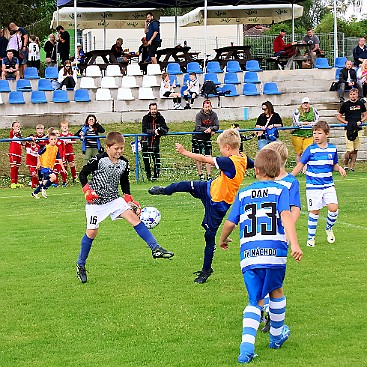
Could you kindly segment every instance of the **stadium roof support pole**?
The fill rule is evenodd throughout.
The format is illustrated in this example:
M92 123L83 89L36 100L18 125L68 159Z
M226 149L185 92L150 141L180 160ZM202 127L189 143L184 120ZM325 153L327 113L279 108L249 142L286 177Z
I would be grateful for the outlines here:
M175 47L178 43L178 23L177 6L177 0L176 0L175 13L175 28L174 39L174 43L173 47Z
M204 68L203 68L204 73L206 73L206 69L207 51L207 13L208 7L207 0L205 0L204 5L204 37L205 41L204 48Z
M338 42L337 37L338 39L337 30L337 7L336 0L334 0L333 3L334 21L334 61L338 56Z
M295 40L295 19L294 8L294 4L292 1L292 42L296 41Z
M78 61L77 52L77 0L74 0L74 58L74 63L75 61L77 66L77 59Z

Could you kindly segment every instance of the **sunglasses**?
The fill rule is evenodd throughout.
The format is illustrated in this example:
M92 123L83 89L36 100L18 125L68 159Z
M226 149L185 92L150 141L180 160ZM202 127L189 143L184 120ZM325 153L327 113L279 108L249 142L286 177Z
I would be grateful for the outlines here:
M262 108L263 112L264 111L268 109L265 107Z

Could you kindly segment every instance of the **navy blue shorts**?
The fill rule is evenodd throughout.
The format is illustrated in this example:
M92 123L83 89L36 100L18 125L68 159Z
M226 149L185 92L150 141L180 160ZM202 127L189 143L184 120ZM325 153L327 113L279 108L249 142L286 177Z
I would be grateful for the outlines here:
M43 180L48 180L51 174L55 172L49 168L41 168L40 170L42 177L43 175Z
M270 268L258 268L247 270L243 273L244 280L248 293L248 299L250 305L257 305L259 301L263 299L267 294L274 290L282 287L284 281L286 269L285 267L283 268L278 268L274 269Z

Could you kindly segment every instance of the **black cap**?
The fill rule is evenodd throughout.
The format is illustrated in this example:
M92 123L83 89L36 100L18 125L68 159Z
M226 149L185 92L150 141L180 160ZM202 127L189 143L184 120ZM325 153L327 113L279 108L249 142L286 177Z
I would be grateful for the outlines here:
M286 33L287 31L285 29L281 29L281 33L282 32Z

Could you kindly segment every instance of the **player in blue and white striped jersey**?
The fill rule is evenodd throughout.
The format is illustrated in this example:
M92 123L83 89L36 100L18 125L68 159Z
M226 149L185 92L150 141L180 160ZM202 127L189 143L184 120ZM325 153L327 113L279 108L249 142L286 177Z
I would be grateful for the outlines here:
M289 200L289 191L283 185L274 181L275 177L279 176L281 161L279 153L265 147L257 153L255 161L255 171L258 181L240 191L237 196L228 219L224 224L220 240L220 247L226 250L230 241L229 236L239 222L240 228L240 255L241 267L245 284L248 292L249 304L244 308L243 319L242 340L238 359L239 363L248 363L256 356L254 346L256 334L260 323L263 300L266 294L270 293L270 348L278 349L288 339L290 332L288 326L284 325L286 302L282 287L285 275L288 248L287 237L291 245L291 255L295 260L300 261L303 255L298 243L294 220L290 211Z
M320 209L327 205L328 213L326 227L327 240L330 244L335 242L335 237L333 232L333 228L338 216L338 202L332 174L333 171L337 171L344 177L346 174L345 170L338 164L337 148L326 140L330 131L329 125L324 121L320 121L313 126L313 131L314 143L305 150L299 162L293 170L292 175L296 176L303 168L307 163L306 178L306 195L309 213L308 222L308 235L307 246L314 247L316 230Z

